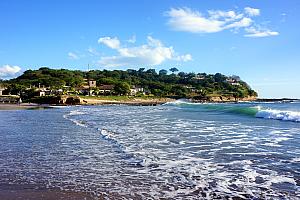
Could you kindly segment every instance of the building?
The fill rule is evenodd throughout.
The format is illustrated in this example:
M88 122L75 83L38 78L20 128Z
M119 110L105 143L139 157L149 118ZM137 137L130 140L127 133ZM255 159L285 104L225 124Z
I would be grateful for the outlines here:
M36 96L43 96L50 95L51 94L51 90L49 90L45 88L41 88L37 90L36 91Z
M227 82L232 85L237 86L241 84L238 82L239 81L233 78L227 78L226 81Z
M237 82L231 82L230 84L235 86L239 86L241 84Z
M197 74L194 78L193 76L192 79L197 80L204 80L206 78L204 77L206 76Z
M114 85L103 85L105 84L99 86L99 93L104 94L111 94L114 88Z
M88 86L92 88L92 87L96 87L96 81L94 80L88 80Z
M132 86L130 90L130 95L134 96L139 92L144 94L144 88L139 86Z
M38 96L46 96L46 95L45 91L40 90L39 92L38 90Z
M7 88L5 88L1 86L0 87L0 96L4 95L3 94L3 91Z

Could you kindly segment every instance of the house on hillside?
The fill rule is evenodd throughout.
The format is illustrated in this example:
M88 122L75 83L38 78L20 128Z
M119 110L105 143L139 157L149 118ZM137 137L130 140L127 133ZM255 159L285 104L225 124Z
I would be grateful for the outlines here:
M237 76L232 76L228 78L227 77L226 82L229 83L231 85L240 85L239 80L240 82L240 78Z
M183 86L185 88L190 92L193 92L194 93L198 91L195 87L187 85Z
M89 95L89 96L93 94L94 90L94 88L98 87L96 85L96 81L91 79L84 79L85 82L83 86L76 88L77 92L79 92L81 94L85 95Z
M88 86L91 88L96 87L96 81L94 80L88 80Z
M96 87L96 81L92 79L84 79L84 84L82 85L90 87L91 88Z
M140 86L135 86L133 85L130 90L130 95L133 96L137 95L137 93L140 93L138 92L145 94L144 92L144 88Z
M114 87L114 85L105 85L103 84L99 86L99 93L104 94L112 94Z
M51 93L53 92L49 89L45 88L40 88L36 90L36 96L45 96L53 94Z
M204 80L205 78L205 76L200 74L195 75L197 76L192 77L192 79L197 80Z

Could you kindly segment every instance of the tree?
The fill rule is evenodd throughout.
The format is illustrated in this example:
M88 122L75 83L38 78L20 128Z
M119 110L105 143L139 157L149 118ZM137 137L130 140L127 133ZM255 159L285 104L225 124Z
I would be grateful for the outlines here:
M27 88L31 87L35 89L40 85L41 86L49 87L52 89L61 89L64 85L71 86L75 91L79 92L78 87L87 84L87 78L91 78L97 81L97 86L104 84L117 86L115 88L115 94L120 95L127 95L130 91L130 85L135 85L144 88L147 92L151 91L154 95L165 96L171 95L182 96L191 95L192 90L187 90L188 87L196 88L199 95L202 96L213 94L217 94L222 95L227 94L233 96L233 94L238 98L249 96L257 96L257 93L251 89L249 85L236 76L228 77L219 73L213 74L197 73L199 74L180 72L175 67L171 68L169 74L167 70L161 69L158 75L154 69L145 70L145 68L140 68L139 70L129 69L125 71L121 70L91 70L88 72L76 70L58 69L52 69L44 67L37 70L27 70L20 76L14 79L8 80L2 80L1 83L5 88L9 88L5 92L13 94L26 93L30 96L30 92ZM232 82L227 80L231 78L236 80ZM205 91L205 95L203 92L198 92L201 90ZM236 82L239 84L231 84Z
M218 82L222 82L226 80L226 76L225 76L220 73L216 73L214 76L215 81Z
M20 84L13 84L9 85L7 89L6 89L9 94L14 95L20 95L24 90L25 92L26 88L24 85Z
M145 69L146 68L139 68L138 73L139 71L139 74L143 73Z
M174 73L180 71L176 68L174 67L169 69L172 73Z
M186 74L185 72L179 72L178 74L181 78L185 78Z
M130 93L130 85L128 83L124 82L119 82L115 84L114 88L114 92L118 95L126 95Z
M162 76L167 75L168 71L164 69L163 69L159 71L159 75Z
M171 92L175 95L181 97L185 97L187 96L187 92L188 92L186 88L180 85L174 85L173 87L172 85Z

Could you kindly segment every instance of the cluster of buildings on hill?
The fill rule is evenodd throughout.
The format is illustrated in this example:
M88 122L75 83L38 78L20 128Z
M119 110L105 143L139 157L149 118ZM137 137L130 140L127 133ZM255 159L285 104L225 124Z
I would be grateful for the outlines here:
M66 94L77 94L93 96L96 95L113 95L114 91L115 85L111 84L102 84L98 87L97 84L95 80L86 80L85 84L79 87L75 88L75 90L71 90L71 86L64 86L63 88L55 90L51 90L50 88L38 88L37 91L38 92L37 96L55 95ZM130 89L130 94L128 95L134 96L138 94L139 93L146 94L147 92L143 87L137 86L132 86Z
M47 96L51 95L55 96L62 95L84 95L88 96L111 95L116 95L115 88L116 86L112 84L102 84L97 86L97 81L89 79L85 79L83 85L79 87L73 88L69 86L64 86L55 89L50 87L45 87L40 84L38 86L32 87L31 86L21 93L23 94L17 94L17 96L32 96L30 97L39 96ZM149 90L137 85L133 85L128 92L127 95L131 96L142 95L146 95L151 94ZM239 86L241 79L237 76L230 76L232 77L227 77L225 81L231 85L235 86ZM184 85L183 87L190 91L191 93L200 94L203 90L199 90L192 86ZM2 95L10 95L12 96L7 88L1 85L0 86L0 96L5 97ZM200 74L192 78L194 79L200 80L205 79L205 76ZM2 100L5 101L7 100Z
M98 86L97 87L97 82L94 80L89 80L85 79L85 83L81 86L80 87L72 88L69 86L62 86L62 87L58 89L54 89L50 87L46 87L39 84L38 87L34 87L30 86L25 91L26 94L26 91L34 91L33 97L34 96L42 96L55 95L72 94L76 94L93 96L98 95L114 95L114 91L115 85L111 84L102 84ZM139 86L131 86L129 95L131 96L135 96L138 94L149 94L148 90L145 90L143 87ZM0 85L0 96L5 95L10 95L10 93L6 91L7 88Z

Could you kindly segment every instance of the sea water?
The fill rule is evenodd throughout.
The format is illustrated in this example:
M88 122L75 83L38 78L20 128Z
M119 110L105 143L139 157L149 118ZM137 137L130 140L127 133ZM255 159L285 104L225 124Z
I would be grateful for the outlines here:
M180 101L159 106L132 106L118 105L65 107L60 109L0 111L0 188L9 185L30 185L37 189L59 189L65 191L87 192L95 198L102 196L113 199L230 199L300 199L300 102L217 104L201 104Z

